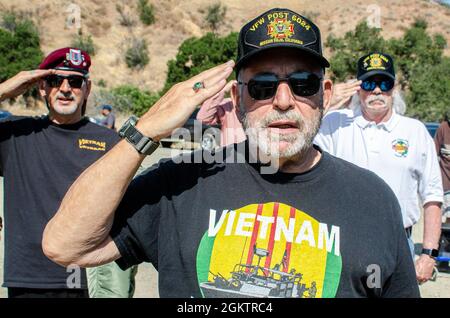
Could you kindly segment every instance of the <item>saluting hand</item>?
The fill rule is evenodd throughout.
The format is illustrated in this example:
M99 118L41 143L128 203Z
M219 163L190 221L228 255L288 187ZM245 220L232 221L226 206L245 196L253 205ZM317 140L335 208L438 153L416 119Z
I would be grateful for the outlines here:
M205 101L220 92L227 85L227 79L233 71L234 64L233 60L228 62L207 70L188 80L177 84L172 87L148 112L143 115L136 126L145 135L155 140L159 140L170 135L173 130L182 126L197 107ZM197 83L203 83L203 87L195 91L193 87Z
M30 88L34 84L44 77L55 73L55 70L34 70L30 71L22 71L17 74L13 77L0 84L0 101L10 98L14 98L22 94Z
M327 111L340 109L348 105L353 95L357 93L360 89L361 81L351 81L344 83L338 83L333 86L333 93L330 107Z

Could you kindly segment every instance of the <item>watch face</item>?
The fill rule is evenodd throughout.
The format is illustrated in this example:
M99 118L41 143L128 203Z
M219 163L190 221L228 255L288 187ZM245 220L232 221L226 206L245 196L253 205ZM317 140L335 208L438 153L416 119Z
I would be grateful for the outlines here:
M137 121L137 119L135 116L131 116L131 117L127 119L127 120L124 124L120 129L119 132L118 131L120 137L126 137L127 134L126 133L129 127L135 125Z
M431 256L436 257L440 256L439 255L439 251L435 249L433 249L431 255Z

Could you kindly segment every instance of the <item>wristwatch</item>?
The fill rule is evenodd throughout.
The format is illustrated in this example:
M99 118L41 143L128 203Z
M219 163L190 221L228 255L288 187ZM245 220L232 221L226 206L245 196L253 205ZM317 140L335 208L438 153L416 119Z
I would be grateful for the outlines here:
M143 135L135 126L139 118L133 115L128 119L120 129L118 133L121 138L125 138L138 152L142 154L149 155L153 153L159 146L159 142L156 142L150 138Z
M427 249L423 248L421 252L421 254L424 254L429 256L433 258L435 258L439 256L439 250L435 249Z

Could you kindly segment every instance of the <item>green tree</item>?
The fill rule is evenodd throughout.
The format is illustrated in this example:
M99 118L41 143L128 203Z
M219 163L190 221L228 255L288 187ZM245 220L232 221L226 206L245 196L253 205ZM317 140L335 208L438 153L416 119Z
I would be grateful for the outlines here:
M332 35L328 37L325 45L330 48L330 49L333 54L330 60L332 74L331 78L339 82L355 76L357 69L356 65L360 56L372 51L385 51L386 47L386 42L381 35L381 29L374 28L370 28L365 21L356 26L355 30L346 33L343 38L338 38Z
M29 70L37 68L43 58L43 54L40 48L40 40L38 32L32 21L25 19L18 19L17 16L10 12L2 15L2 26L5 25L5 21L7 21L8 29L0 28L0 82L4 81L23 70Z
M449 110L450 94L450 58L444 57L435 65L426 63L415 65L411 70L409 74L408 88L406 97L407 105L407 115L426 121L440 121Z
M43 58L43 54L40 48L40 40L38 31L32 21L20 16L13 12L6 12L1 16L0 31L0 83L22 71L36 69L39 65ZM31 107L38 96L38 91L35 86L34 88L24 93L25 104Z
M407 88L411 78L418 66L425 65L435 65L442 62L443 55L443 51L446 45L446 41L441 34L437 34L432 37L427 34L427 25L426 21L420 19L415 21L411 27L407 30L402 38L389 41L389 47L392 53L396 57L395 63L397 67L401 72L402 76L401 83L403 88Z
M198 74L203 71L219 64L224 63L231 59L236 60L237 42L238 34L234 32L225 37L220 37L212 33L208 33L204 36L200 38L191 38L184 41L179 48L178 53L175 59L168 62L168 76L164 87L162 93L166 92L170 87L179 82L184 81Z

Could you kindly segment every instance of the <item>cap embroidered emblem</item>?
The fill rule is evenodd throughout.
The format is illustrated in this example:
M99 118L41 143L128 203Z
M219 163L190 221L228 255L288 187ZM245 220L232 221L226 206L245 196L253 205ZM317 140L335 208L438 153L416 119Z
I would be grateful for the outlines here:
M383 65L383 63L380 57L373 57L370 61L370 66L373 68L381 68Z
M66 60L68 60L74 65L81 65L84 59L82 55L81 50L70 49L70 51L67 55L66 53Z
M276 18L267 26L268 30L268 34L271 38L278 39L285 39L291 37L294 33L294 25L289 20L282 18Z

